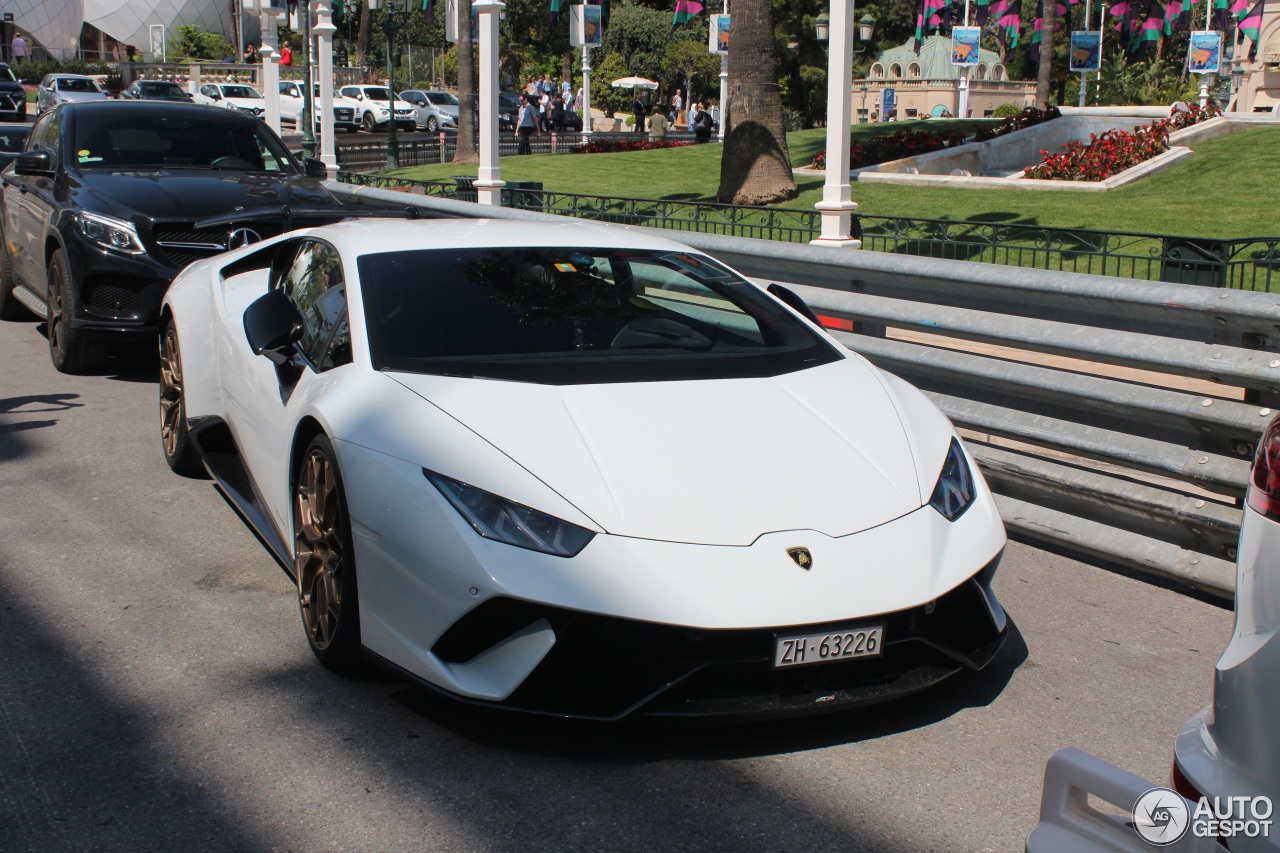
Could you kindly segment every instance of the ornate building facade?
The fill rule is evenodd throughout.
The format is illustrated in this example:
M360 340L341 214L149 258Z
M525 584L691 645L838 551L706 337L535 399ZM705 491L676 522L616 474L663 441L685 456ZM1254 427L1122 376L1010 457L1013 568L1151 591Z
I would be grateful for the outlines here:
M883 52L872 65L867 79L854 81L854 107L860 124L879 116L884 89L893 89L895 94L894 119L901 120L941 115L959 116L960 69L951 64L951 38L935 34L925 39L917 55L912 41ZM1011 103L1019 108L1034 105L1035 81L1011 81L997 53L981 48L978 65L969 68L969 117L989 116L999 104Z
M29 44L29 56L35 60L53 58L61 60L77 57L111 59L122 58L125 45L135 45L146 58L150 59L152 25L165 26L165 39L171 39L174 28L183 24L196 24L205 30L231 36L231 14L226 0L8 0L3 11L13 14L13 22L8 34L11 39L13 26L22 33Z

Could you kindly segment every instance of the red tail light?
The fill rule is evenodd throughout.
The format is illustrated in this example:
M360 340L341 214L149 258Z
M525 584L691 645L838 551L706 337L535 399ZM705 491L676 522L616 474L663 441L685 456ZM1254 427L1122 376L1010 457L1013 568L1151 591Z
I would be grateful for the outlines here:
M1256 453L1247 498L1248 505L1253 509L1271 519L1280 521L1280 416L1272 420L1264 432Z
M1172 767L1171 778L1172 788L1179 794L1186 799L1194 803L1198 802L1202 798L1202 794L1186 777L1179 766L1175 757Z

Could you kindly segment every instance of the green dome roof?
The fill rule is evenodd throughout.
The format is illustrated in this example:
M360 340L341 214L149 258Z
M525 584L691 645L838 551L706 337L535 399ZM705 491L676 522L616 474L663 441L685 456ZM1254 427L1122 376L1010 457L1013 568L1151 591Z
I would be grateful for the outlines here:
M918 57L914 50L914 39L909 40L902 45L882 52L876 61L884 66L886 76L892 64L896 63L901 66L903 77L909 77L908 68L913 61L920 65L920 77L924 79L958 79L960 68L951 64L952 42L950 36L932 35L923 40ZM989 79L991 70L1000 63L999 54L994 51L979 48L979 64L987 66Z

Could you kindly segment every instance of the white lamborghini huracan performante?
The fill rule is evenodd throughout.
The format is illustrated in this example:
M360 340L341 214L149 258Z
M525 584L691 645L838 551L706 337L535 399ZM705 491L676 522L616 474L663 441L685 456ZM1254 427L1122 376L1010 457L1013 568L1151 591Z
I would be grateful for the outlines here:
M775 285L766 289L680 243L605 226L492 221L391 221L382 219L297 231L189 266L170 287L163 306L160 406L164 453L174 470L193 473L203 465L297 583L304 632L320 661L341 672L373 660L460 700L539 713L613 719L636 713L677 716L800 714L878 701L924 688L962 669L980 669L994 657L1006 635L1006 617L991 588L1006 536L990 492L949 422L919 391L834 342L796 295Z

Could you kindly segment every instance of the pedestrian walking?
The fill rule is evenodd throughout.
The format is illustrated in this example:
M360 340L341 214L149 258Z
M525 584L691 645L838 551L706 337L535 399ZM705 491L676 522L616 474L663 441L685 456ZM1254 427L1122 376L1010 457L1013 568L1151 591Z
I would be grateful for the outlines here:
M523 103L521 107L517 124L518 144L517 154L531 154L530 138L537 130L537 110L534 103L534 97L527 92L522 95Z
M634 97L632 108L634 123L634 132L639 134L644 132L645 124L645 108L644 103L638 94Z
M695 104L692 113L692 125L695 136L695 141L699 143L704 143L709 141L711 136L713 122L710 115L703 104Z
M281 46L279 65L284 66L292 66L292 52L288 44L286 43Z
M27 54L27 44L21 32L16 32L11 43L11 51L15 64L20 64L24 61Z

